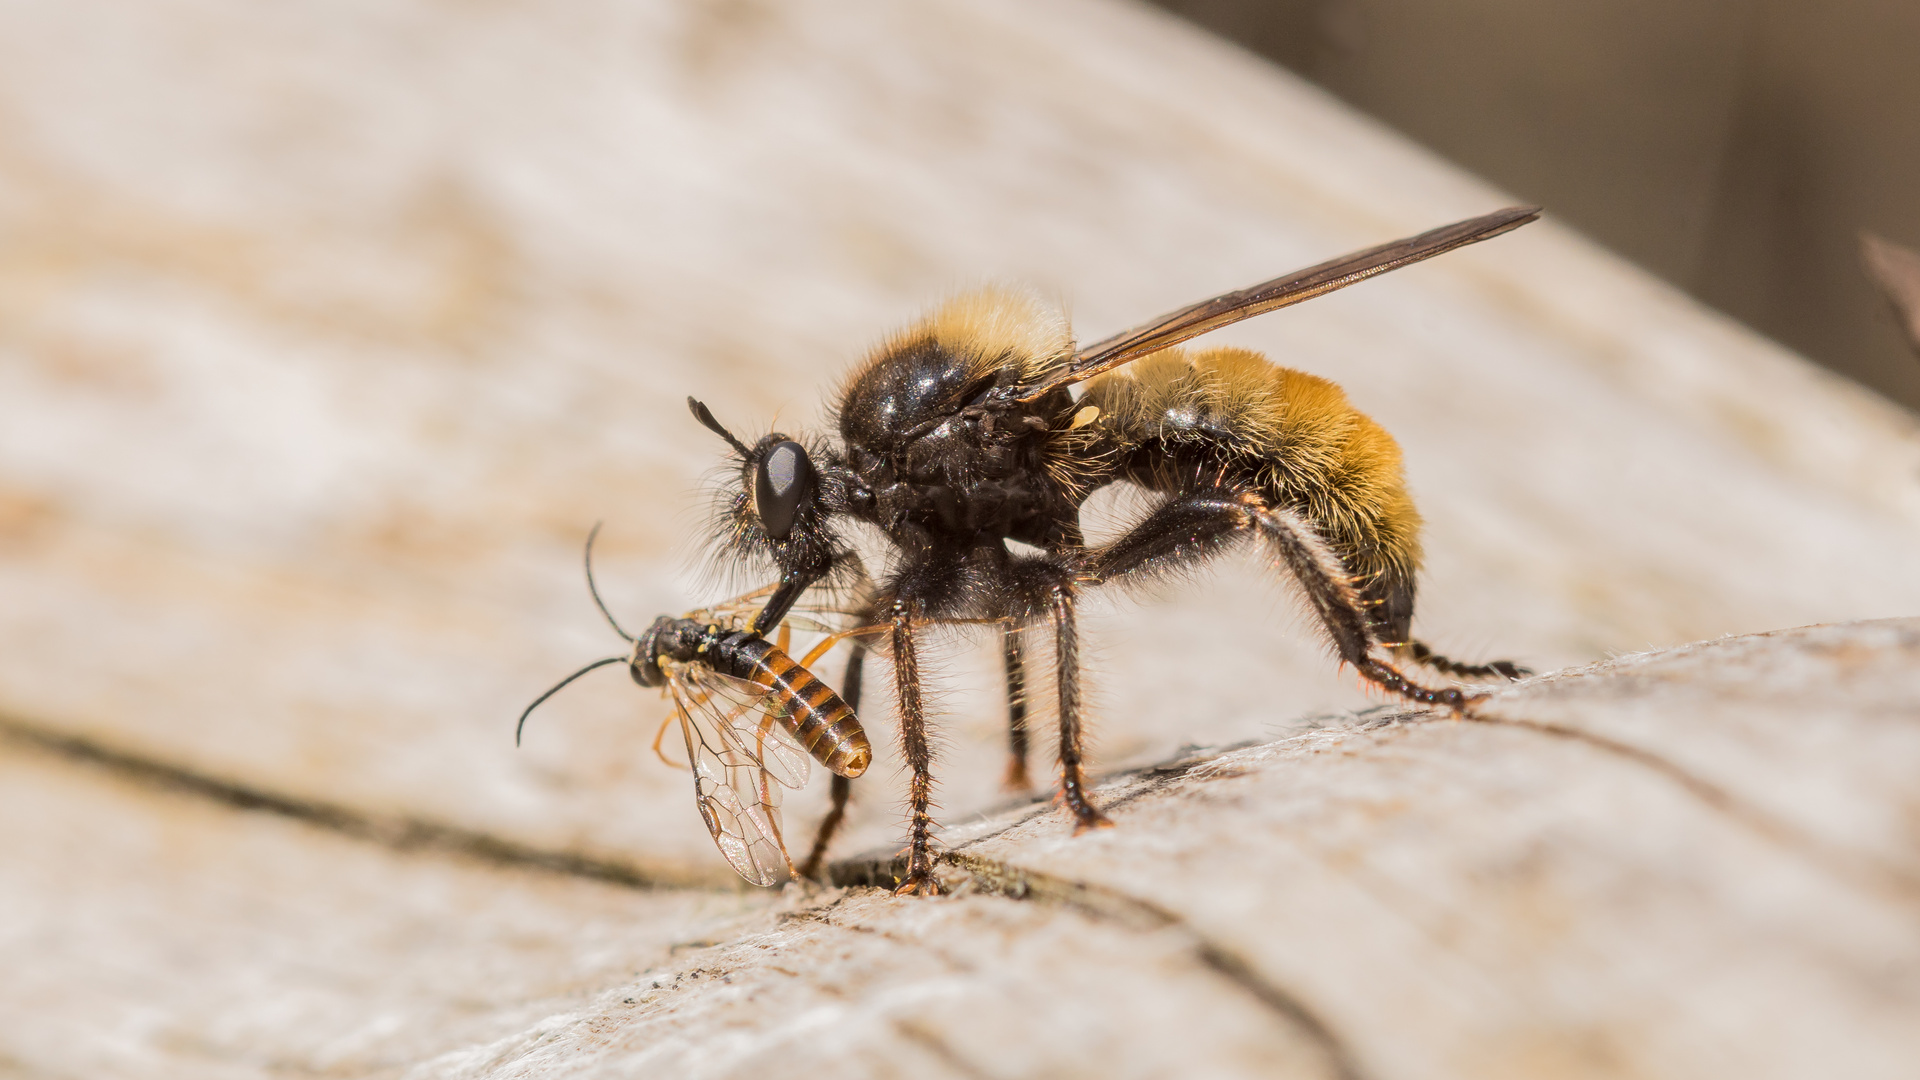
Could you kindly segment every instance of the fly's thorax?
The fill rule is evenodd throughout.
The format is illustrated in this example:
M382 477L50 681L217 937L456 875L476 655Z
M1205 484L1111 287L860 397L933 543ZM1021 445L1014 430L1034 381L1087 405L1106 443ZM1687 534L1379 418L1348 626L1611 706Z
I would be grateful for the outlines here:
M842 432L849 442L881 450L893 439L927 423L954 414L994 386L1032 386L1065 367L1072 355L1071 333L1062 310L1025 291L991 287L957 295L874 350L848 380L839 398Z
M851 376L841 392L837 419L857 470L885 466L893 482L954 483L1006 475L1019 466L1019 446L1041 442L1052 419L1043 408L1016 403L1014 390L1035 384L1065 367L1072 354L1071 335L1062 311L1028 293L991 287L956 296L915 325L885 341Z

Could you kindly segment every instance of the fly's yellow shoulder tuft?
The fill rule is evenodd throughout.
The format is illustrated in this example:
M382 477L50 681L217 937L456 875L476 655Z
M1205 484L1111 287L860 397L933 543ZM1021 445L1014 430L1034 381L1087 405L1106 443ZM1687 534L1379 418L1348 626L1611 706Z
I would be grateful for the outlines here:
M1049 304L1032 292L1000 286L989 286L954 295L901 337L906 340L928 339L981 375L1017 364L1021 383L1035 383L1065 368L1074 353L1071 329L1065 313L1057 304Z

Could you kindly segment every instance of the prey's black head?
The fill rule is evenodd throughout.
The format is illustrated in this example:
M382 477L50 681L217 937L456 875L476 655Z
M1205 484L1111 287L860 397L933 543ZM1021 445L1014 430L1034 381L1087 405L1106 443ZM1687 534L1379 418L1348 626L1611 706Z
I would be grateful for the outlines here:
M677 624L688 621L663 614L640 636L627 660L631 677L637 684L647 687L658 687L665 684L666 676L659 664L660 656L673 652L671 640Z

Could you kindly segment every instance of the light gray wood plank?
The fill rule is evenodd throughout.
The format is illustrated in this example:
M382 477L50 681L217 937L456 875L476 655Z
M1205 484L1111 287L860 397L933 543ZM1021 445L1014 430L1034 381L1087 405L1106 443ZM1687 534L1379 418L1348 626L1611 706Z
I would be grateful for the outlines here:
M1474 722L1387 710L1320 718L1275 741L1195 758L1102 786L1117 827L1081 837L1043 805L1018 808L949 834L948 882L960 891L1006 897L1063 918L1019 936L1026 950L1058 942L1070 952L1059 965L1029 971L1010 953L957 972L924 955L975 957L996 938L974 922L984 898L915 902L824 895L815 916L845 941L853 923L894 943L884 957L852 952L863 979L889 979L888 992L828 990L841 969L815 933L715 953L698 984L679 978L627 1008L622 990L535 1031L421 1065L414 1077L608 1076L659 1064L685 1076L747 1076L775 1057L872 1076L920 1068L918 1050L886 1034L911 1015L977 1075L1321 1075L1327 1064L1366 1077L1701 1077L1906 1076L1920 1052L1920 844L1915 843L1911 764L1920 754L1920 621L1906 619L1735 639L1631 657L1503 691ZM1323 1062L1247 1062L1198 1025L1181 1042L1194 1071L1154 1064L1167 1036L1157 1023L1192 1000L1186 981L1140 1001L1106 965L1133 952L1076 937L1087 921L1135 945L1152 940L1269 1009L1271 1023L1315 1032ZM744 996L774 980L768 965L799 972L777 1011L783 1018L831 1000L840 1039L833 1059L781 1020L758 1020L727 1046L695 1052ZM1011 1032L979 995L1015 972L1030 1024ZM889 849L839 866L841 879L890 881L900 862ZM1054 1030L1079 1056L1058 1060Z

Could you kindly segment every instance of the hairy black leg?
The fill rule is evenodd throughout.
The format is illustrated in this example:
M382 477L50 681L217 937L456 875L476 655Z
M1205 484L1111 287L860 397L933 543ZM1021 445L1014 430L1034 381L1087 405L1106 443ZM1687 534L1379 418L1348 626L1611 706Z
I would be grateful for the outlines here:
M834 775L831 782L831 807L819 825L813 845L799 872L801 877L819 881L826 852L833 837L844 821L852 783L850 778ZM854 637L839 696L857 717L860 703L867 646L861 639Z
M1412 682L1390 665L1376 658L1368 612L1341 562L1307 523L1288 511L1269 507L1255 494L1223 490L1207 490L1177 496L1157 508L1140 523L1089 561L1094 578L1107 582L1133 574L1169 573L1187 568L1231 543L1238 532L1253 531L1263 537L1301 588L1341 659L1374 684L1411 700L1461 710L1469 697L1457 689L1434 690Z
M903 755L912 773L909 791L909 835L907 874L895 894L938 894L939 885L932 875L932 857L930 848L932 779L930 770L932 754L923 708L913 624L914 612L905 600L896 600L891 607L891 645Z
M1481 679L1497 676L1510 680L1516 680L1534 674L1531 670L1505 660L1492 661L1484 664L1468 664L1456 661L1433 651L1423 642L1412 640L1405 645L1406 654L1415 662L1458 678L1467 679Z
M1029 733L1027 723L1027 702L1023 651L1020 630L1009 624L1003 632L1003 653L1008 701L1010 757L1003 781L1003 787L1012 791L1027 791L1032 785L1028 771Z
M1368 614L1338 558L1305 522L1289 512L1264 506L1254 495L1244 495L1240 500L1251 516L1253 527L1263 536L1301 586L1316 611L1342 659L1356 668L1361 675L1383 688L1420 703L1444 706L1457 712L1465 708L1469 696L1455 688L1434 690L1409 681L1395 668L1373 656Z
M1076 816L1076 832L1111 825L1111 821L1092 804L1085 792L1077 632L1074 591L1071 586L1060 585L1051 590L1051 611L1056 640L1057 682L1059 698L1059 754L1062 798Z

